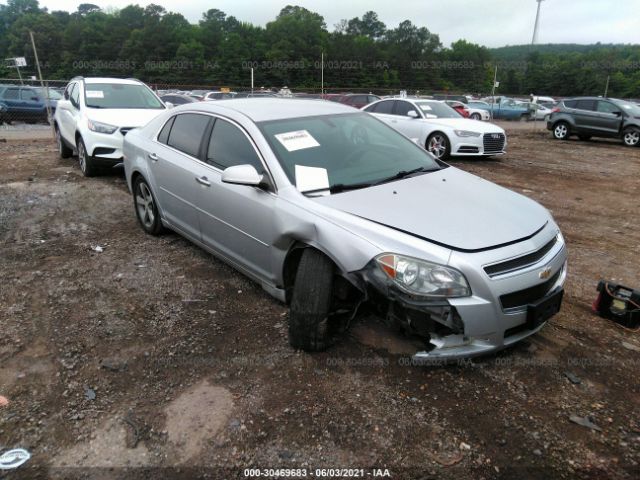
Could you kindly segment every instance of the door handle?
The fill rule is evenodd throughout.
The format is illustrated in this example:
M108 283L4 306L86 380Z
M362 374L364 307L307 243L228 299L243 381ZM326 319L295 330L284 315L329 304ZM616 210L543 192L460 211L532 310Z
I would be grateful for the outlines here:
M204 177L196 177L195 180L199 183L203 185L208 187L212 185L211 184L208 180L206 176L202 176Z
M155 162L157 162L159 159L158 155L154 153L149 153L148 156L149 159Z

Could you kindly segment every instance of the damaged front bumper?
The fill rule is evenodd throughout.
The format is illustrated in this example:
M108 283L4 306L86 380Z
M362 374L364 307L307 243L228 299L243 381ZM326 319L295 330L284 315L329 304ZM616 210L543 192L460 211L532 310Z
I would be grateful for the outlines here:
M562 247L547 264L552 274L548 282L542 282L539 276L539 268L533 267L500 280L483 279L478 274L471 283L472 295L468 297L431 300L412 296L402 291L372 264L357 273L368 299L388 325L398 327L409 335L420 338L424 345L424 349L413 354L413 363L431 364L474 357L492 353L508 347L539 331L560 308L566 276L566 250ZM511 299L520 294L523 304L503 308L505 296Z

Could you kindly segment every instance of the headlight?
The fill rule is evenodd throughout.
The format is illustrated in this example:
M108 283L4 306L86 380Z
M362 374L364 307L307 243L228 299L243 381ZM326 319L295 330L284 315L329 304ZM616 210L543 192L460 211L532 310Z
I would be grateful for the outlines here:
M92 131L99 133L110 134L114 133L119 127L108 124L95 121L88 119L88 128Z
M375 259L378 266L395 284L411 294L430 297L463 297L471 295L471 290L463 274L455 269L426 261L399 255L385 253L380 255Z
M462 130L454 130L454 132L457 136L462 137L480 137L482 133L477 132Z
M556 238L556 240L559 244L564 245L565 243L564 237L560 231L558 231Z

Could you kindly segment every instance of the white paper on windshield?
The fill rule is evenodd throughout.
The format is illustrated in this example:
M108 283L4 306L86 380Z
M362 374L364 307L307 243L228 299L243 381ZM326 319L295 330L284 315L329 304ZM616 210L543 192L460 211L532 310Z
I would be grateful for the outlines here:
M275 135L276 138L289 152L321 146L311 135L307 130L300 130L298 131L287 132Z
M86 97L89 98L104 98L104 92L102 91L97 91L87 90L86 93Z
M420 108L424 111L430 111L432 110L431 106L427 105L420 105Z
M295 165L295 176L297 189L301 192L320 189L329 188L329 182L327 170L323 168Z

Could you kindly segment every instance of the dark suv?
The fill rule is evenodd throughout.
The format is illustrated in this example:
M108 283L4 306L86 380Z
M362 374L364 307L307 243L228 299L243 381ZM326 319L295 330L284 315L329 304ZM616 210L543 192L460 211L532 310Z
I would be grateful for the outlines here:
M563 100L557 107L553 109L547 120L547 129L551 131L555 139L566 140L572 135L576 135L582 140L587 140L593 137L621 138L626 146L638 146L640 142L640 107L634 103L612 98L581 97Z

